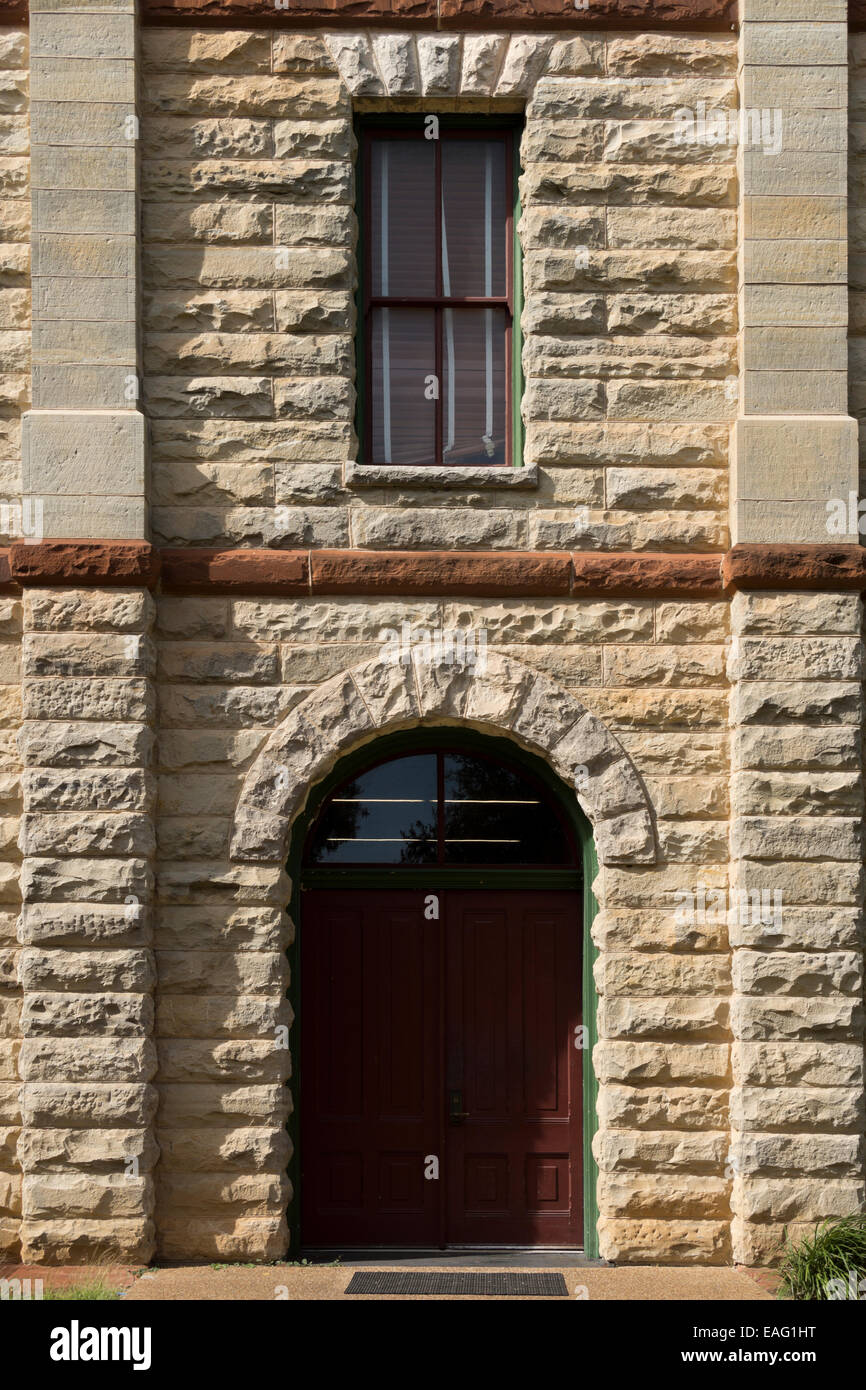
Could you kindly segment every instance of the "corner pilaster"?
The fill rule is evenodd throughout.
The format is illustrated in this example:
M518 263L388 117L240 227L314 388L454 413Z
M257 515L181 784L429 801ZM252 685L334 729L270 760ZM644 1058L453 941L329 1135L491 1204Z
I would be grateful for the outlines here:
M740 249L740 414L734 428L731 515L732 542L856 542L858 534L828 534L828 501L847 498L858 486L857 424L847 413L847 23L838 0L788 0L782 5L765 0L742 0L739 69L741 116L739 159L741 184Z
M33 588L26 590L22 674L24 720L19 738L23 767L21 964L23 998L20 1057L22 1129L18 1150L22 1173L22 1258L28 1262L66 1263L105 1257L146 1262L154 1252L153 1170L158 1152L154 1133L156 1056L153 1038L155 976L151 915L154 852L152 754L154 709L153 600L146 589Z
M794 1240L822 1218L852 1214L863 1202L864 1155L860 1133L863 1077L863 784L861 743L863 727L861 598L827 580L825 592L778 589L735 593L732 604L731 695L731 811L732 1089L730 1161L733 1260L750 1266L776 1262L785 1230ZM731 510L732 541L783 545L857 543L856 511L847 504L858 488L857 426L848 409L847 90L847 21L841 0L741 0L740 74L744 129L760 137L741 146L741 393L734 438ZM832 532L827 521L843 512L847 530Z
M32 179L32 409L24 416L22 448L23 493L31 499L37 537L143 539L147 537L146 426L139 408L138 121L136 112L137 32L135 0L119 0L108 9L84 0L33 0L30 7Z

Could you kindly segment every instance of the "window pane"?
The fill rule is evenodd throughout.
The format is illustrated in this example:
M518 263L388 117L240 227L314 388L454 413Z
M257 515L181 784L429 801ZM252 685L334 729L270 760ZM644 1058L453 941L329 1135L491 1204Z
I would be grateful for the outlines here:
M436 753L396 759L369 770L340 788L326 804L314 836L311 854L313 862L322 864L377 863L400 864L429 864L437 861L437 786Z
M505 311L498 309L461 309L443 310L443 380L442 384L443 438L443 462L456 465L506 464L506 451Z
M371 142L371 250L372 294L377 297L428 297L435 294L435 254L436 200L434 142L423 139L382 139Z
M506 259L505 145L503 140L445 139L441 142L442 174L442 264L443 292L447 297L500 296L506 293Z
M453 753L445 755L444 782L444 816L445 862L452 864L569 864L573 858L567 838L558 817L542 796L540 789L514 769L484 758Z
M435 463L435 386L432 380L435 373L435 315L434 310L379 309L373 311L372 350L373 462L400 465L429 465Z

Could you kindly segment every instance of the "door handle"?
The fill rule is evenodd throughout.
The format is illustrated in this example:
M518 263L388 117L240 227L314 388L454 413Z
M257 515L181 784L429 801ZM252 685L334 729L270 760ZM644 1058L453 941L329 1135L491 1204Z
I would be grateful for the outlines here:
M448 1117L451 1123L455 1124L459 1124L467 1117L469 1112L462 1109L463 1100L462 1093L459 1089L449 1091L449 1102Z

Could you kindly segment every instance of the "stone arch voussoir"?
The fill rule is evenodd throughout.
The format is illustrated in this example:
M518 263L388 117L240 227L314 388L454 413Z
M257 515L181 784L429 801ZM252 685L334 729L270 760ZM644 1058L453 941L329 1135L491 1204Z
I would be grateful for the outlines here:
M504 654L488 652L483 667L430 664L416 650L410 665L392 664L378 656L324 683L293 709L273 733L246 776L237 807L230 852L235 863L285 864L292 824L314 787L346 752L381 736L404 728L453 724L513 739L519 745L543 757L574 790L592 826L600 865L652 864L657 854L653 814L644 786L625 750L598 717L545 675Z
M345 87L356 101L389 99L502 100L512 101L530 96L557 39L553 34L451 33L421 34L365 31L325 33L324 40Z

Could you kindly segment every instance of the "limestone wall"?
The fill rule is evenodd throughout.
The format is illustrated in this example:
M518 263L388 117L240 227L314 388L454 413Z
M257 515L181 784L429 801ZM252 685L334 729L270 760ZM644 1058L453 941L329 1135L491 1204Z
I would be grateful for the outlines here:
M291 1062L274 1031L290 1021L285 950L292 936L283 858L244 840L253 825L236 814L245 778L291 711L335 681L330 725L304 730L322 766L391 718L390 696L341 678L376 656L387 629L472 629L540 680L490 678L490 729L546 748L565 738L569 696L603 724L631 762L609 790L613 812L631 813L635 786L653 815L652 843L626 854L627 827L609 835L598 880L598 1158L601 1253L617 1261L759 1263L773 1259L783 1227L853 1210L862 1199L862 648L858 594L768 592L722 599L400 599L196 595L70 586L32 589L0 606L0 1236L12 1247L20 1202L26 1258L273 1258L286 1253ZM141 32L144 402L152 437L151 518L158 545L722 552L728 544L728 434L737 410L737 173L730 145L677 143L675 112L736 105L737 43L734 35L335 35L145 28ZM356 240L353 113L388 110L508 113L525 107L523 198L526 478L394 483L357 477L352 333ZM26 338L24 120L17 107L2 128L10 151L0 225L10 228L13 267L0 282L1 332L15 364ZM446 723L470 717L473 682L429 672L411 717ZM17 646L23 609L24 906L17 929ZM17 484L17 419L29 382L16 366L1 417L7 440L4 486ZM285 830L264 778L252 803L262 841ZM854 255L852 411L861 406L859 269ZM0 43L12 104L20 103L21 34ZM860 40L854 39L852 141L859 140ZM341 686L364 708L357 729L340 710ZM771 896L743 918L731 894ZM858 155L851 239L861 249Z
M26 29L4 28L0 30L0 257L0 357L0 542L20 534L21 452L21 415L30 397L29 182L29 139ZM0 600L0 1254L16 1245L21 1204L21 1185L16 1152L20 1126L17 1065L20 1004L16 926L19 898L20 856L17 843L20 814L20 763L15 736L20 718L20 661L21 603L11 597Z
M727 542L727 424L736 412L736 153L728 146L676 144L674 114L678 108L728 109L737 101L735 36L602 35L576 39L441 36L420 60L411 39L321 39L314 35L145 29L142 138L145 305L145 407L151 423L155 539L175 545L232 543L366 547L723 549ZM526 463L540 466L538 489L516 490L492 482L468 492L344 483L344 465L356 459L352 335L356 224L353 206L354 110L510 112L528 102L521 149L525 286Z
M729 1255L727 1096L729 1065L727 1019L730 982L725 926L677 926L675 891L727 885L726 603L503 601L298 600L162 596L158 605L158 671L160 691L157 954L157 1037L160 1097L157 1229L162 1254L254 1255L279 1250L284 1231L286 1141L280 1132L287 1100L279 1085L291 1062L270 1041L274 1025L287 1017L280 1006L284 950L291 928L282 914L288 888L228 860L228 839L244 773L282 717L320 683L377 655L383 630L406 621L418 627L483 628L491 654L503 652L553 680L602 718L630 755L658 814L659 863L644 870L609 869L599 889L606 909L597 921L597 938L604 951L597 982L602 997L601 1199L605 1248L612 1257L724 1261Z
M566 40L374 39L234 33L144 30L143 156L146 408L151 424L155 539L167 543L487 548L723 549L727 542L727 423L736 412L736 175L730 147L676 145L675 109L735 104L736 44L732 37L602 36ZM726 928L677 928L674 892L727 885L726 604L323 601L162 597L158 613L160 695L157 948L159 1074L157 1228L162 1254L277 1254L284 1240L287 1058L267 1042L280 1011L285 897L228 863L228 835L244 772L280 719L316 685L374 655L387 627L483 627L490 643L572 691L622 739L658 808L659 866L644 873L612 871L598 928L605 1045L599 1156L604 1239L611 1256L724 1260L729 1256L727 946ZM522 147L526 462L539 468L538 489L475 488L461 494L428 488L345 486L344 466L355 459L352 298L355 286L354 109L515 111L528 99Z

